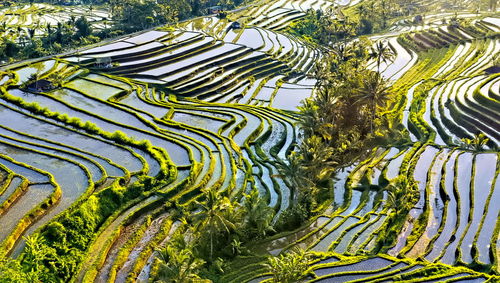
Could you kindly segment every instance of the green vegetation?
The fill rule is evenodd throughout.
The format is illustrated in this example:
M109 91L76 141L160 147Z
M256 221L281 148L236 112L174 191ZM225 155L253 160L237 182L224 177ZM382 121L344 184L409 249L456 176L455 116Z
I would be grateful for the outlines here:
M84 6L31 3L2 5L2 60L36 59L4 66L0 75L0 282L350 282L499 281L498 265L500 141L498 54L499 19L492 2L372 0L355 2L307 1L129 1L83 1ZM91 43L97 44L50 58L37 58Z
M269 269L273 276L272 278L272 282L284 282L288 283L295 282L299 282L308 275L307 271L309 268L309 263L312 258L311 256L302 250L294 251L278 257L270 257L268 261Z
M208 14L211 4L207 1L187 1L183 0L167 1L141 1L137 0L117 1L107 1L82 1L85 5L82 9L88 10L88 15L75 14L66 22L60 21L55 24L49 22L43 26L39 23L35 23L24 31L21 22L17 23L17 31L15 35L9 35L0 39L0 60L8 61L42 57L100 42L104 39L167 24L173 24L192 17ZM15 1L10 3L8 11L14 10L13 15L19 14L20 19L26 15L37 14L42 14L50 11L49 6L43 7L33 6L33 1L28 2L32 9L27 11L20 10L16 11L16 6L24 3ZM93 17L92 13L95 7L108 9L109 14L102 24L105 25L97 30L88 19ZM240 0L225 2L222 9L231 9L242 4ZM6 32L8 28L13 30L16 25L8 26L6 21L0 32ZM44 34L39 37L38 32ZM54 1L46 1L52 4ZM0 15L2 19L6 15ZM71 10L67 9L71 15Z
M384 112L390 96L386 81L377 73L365 69L367 57L347 57L335 53L332 57L326 59L323 64L324 68L317 71L321 76L317 95L305 101L300 110L299 127L303 134L302 141L295 151L291 153L286 162L282 162L280 166L281 177L285 179L292 191L292 210L299 206L298 211L291 212L291 217L300 217L296 220L283 219L284 222L291 221L297 226L310 217L312 212L319 211L330 202L329 193L332 178L336 171L351 164L363 155L369 148L374 146L377 136L382 137L386 135L385 128L380 126L383 122L377 114ZM343 51L367 55L365 46L356 46L359 50ZM306 215L296 215L302 211ZM338 70L332 72L334 68Z

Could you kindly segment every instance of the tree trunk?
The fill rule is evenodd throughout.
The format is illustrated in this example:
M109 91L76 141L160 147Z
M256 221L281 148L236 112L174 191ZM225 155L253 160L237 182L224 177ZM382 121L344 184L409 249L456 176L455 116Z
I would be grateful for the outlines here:
M374 121L376 114L376 103L374 97L372 101L371 118L371 122L370 131L373 135L374 125Z
M210 236L210 261L212 261L213 253L213 232L211 227Z

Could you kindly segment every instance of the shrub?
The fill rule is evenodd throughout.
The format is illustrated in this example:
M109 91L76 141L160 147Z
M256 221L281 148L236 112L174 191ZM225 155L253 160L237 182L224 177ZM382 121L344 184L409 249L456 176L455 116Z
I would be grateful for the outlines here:
M114 141L118 143L125 144L129 139L126 134L120 131L115 131L111 136L110 138Z
M299 282L303 279L308 276L309 272L308 273L309 263L312 258L311 254L305 252L304 250L298 249L289 253L275 257L270 257L268 260L267 266L273 277L271 282L280 283L286 283Z

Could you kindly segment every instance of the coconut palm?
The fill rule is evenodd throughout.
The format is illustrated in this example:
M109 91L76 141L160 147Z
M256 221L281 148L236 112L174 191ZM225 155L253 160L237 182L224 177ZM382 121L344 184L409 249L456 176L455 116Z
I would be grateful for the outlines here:
M313 259L311 255L303 250L299 249L300 250L295 250L277 257L270 257L266 265L273 277L271 282L284 283L301 282L301 280L308 276L309 272L308 272L310 260Z
M89 6L89 15L92 16L93 8L93 3L91 2Z
M47 23L46 26L47 34L50 36L52 33L52 27L51 23Z
M490 11L495 12L497 8L497 4L498 0L490 0L489 3L489 7Z
M396 215L397 215L402 211L411 209L412 204L411 199L412 191L415 185L415 182L404 175L401 175L391 181L387 188L387 198L386 203L389 208L393 209Z
M300 202L314 205L317 201L316 197L318 192L330 179L336 168L335 153L334 149L328 145L324 138L314 135L303 140L296 150L289 155L286 162L280 161L277 166L279 174L275 176L281 178L287 183L290 190L291 198L291 206L297 205Z
M52 45L52 33L53 29L52 28L51 23L47 23L46 25L47 37L49 41L49 45Z
M479 133L475 135L473 139L465 138L461 139L463 146L468 149L476 152L484 150L484 149L489 140L484 133Z
M202 282L197 274L198 270L204 265L204 261L198 258L194 257L190 249L177 249L169 245L164 249L158 251L158 258L159 262L158 269L154 282L170 282L174 283L195 282Z
M366 18L366 17L368 14L368 10L366 6L364 5L358 5L356 9L357 12L360 18L362 19Z
M274 214L274 210L268 205L265 199L259 196L259 192L255 187L249 194L245 194L245 200L244 204L245 214L245 226L251 231L258 236L265 236L267 232L273 231L272 222Z
M214 246L214 237L217 237L221 233L228 235L236 231L236 221L238 214L238 212L232 202L226 197L221 196L219 192L214 188L210 188L205 192L206 198L204 202L197 201L196 204L198 212L194 215L195 230L201 232L206 232L209 238L210 249L209 256L210 260L212 262Z
M320 124L321 117L319 117L318 108L312 99L307 99L302 102L302 106L298 107L301 115L298 118L297 124L305 136L309 136L313 134L315 130L319 128Z
M347 61L355 56L354 50L353 50L352 46L345 43L341 43L334 46L333 49L337 57L340 62L347 62Z
M355 35L356 31L355 32L355 27L352 22L348 21L349 20L342 21L336 20L338 21L334 21L332 25L333 33L339 41L340 40L344 42L345 43L346 42Z
M304 190L310 187L314 184L312 180L305 174L305 168L301 156L298 152L294 151L287 157L287 161L278 161L277 167L279 174L272 176L283 179L287 185L290 191L291 203L290 202L291 207L295 206L298 202L299 198L299 192Z
M380 72L380 66L382 62L386 63L393 60L395 56L394 52L392 51L386 42L382 41L378 41L375 45L371 47L369 54L369 58L372 59L376 60L377 66L377 71Z
M35 34L36 30L35 28L28 28L28 35L30 40L33 41L34 39Z
M62 43L63 41L63 29L64 27L62 23L60 22L57 23L57 24L55 40L57 41L55 42Z
M377 72L370 72L365 76L364 76L361 83L361 86L358 90L357 100L356 103L360 103L364 105L369 105L370 111L370 123L371 121L370 127L372 134L374 127L373 127L376 116L377 107L384 107L389 99L389 87L386 80Z

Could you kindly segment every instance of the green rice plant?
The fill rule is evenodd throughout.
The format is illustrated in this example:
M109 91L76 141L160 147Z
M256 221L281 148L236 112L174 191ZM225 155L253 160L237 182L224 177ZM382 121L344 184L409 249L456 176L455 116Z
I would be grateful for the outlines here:
M13 193L1 203L0 204L0 215L4 214L9 208L12 204L14 204L17 199L22 196L27 189L29 184L29 180L22 176L21 175L22 180L21 184L18 186ZM10 184L10 180L9 182L5 182L5 189Z

